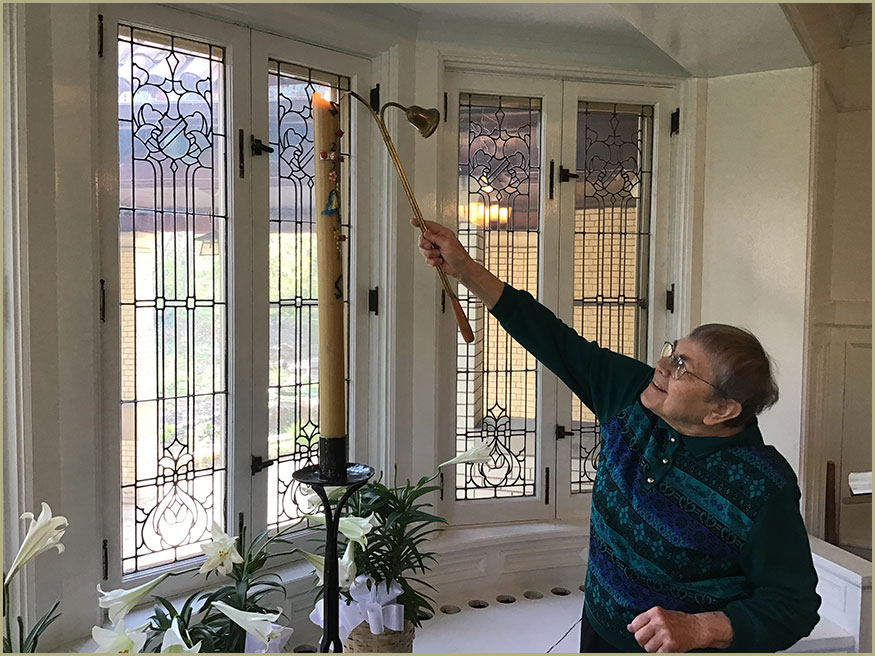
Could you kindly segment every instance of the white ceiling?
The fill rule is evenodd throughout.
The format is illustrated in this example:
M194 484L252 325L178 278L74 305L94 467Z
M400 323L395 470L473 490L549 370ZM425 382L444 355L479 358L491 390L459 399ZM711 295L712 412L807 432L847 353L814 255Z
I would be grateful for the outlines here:
M539 25L561 29L571 28L605 34L627 34L635 30L606 3L395 3L426 17L451 17L465 22L478 21L498 23L522 27L534 25Z
M561 64L571 61L586 62L589 67L676 76L710 77L807 66L812 63L779 3L591 3L587 2L535 3L494 2L482 3L326 3L320 4L274 3L183 4L192 11L217 15L256 27L294 36L326 33L332 24L348 26L342 49L369 57L386 50L400 38L411 40L422 39L455 48L457 52L491 51L508 62L516 60ZM834 15L856 14L856 10Z
M438 20L447 27L454 23L460 28L476 23L493 28L499 25L519 39L525 33L541 28L553 30L557 39L571 31L581 40L640 49L656 46L689 74L700 77L718 76L805 66L811 63L778 3L568 3L401 3L380 5L385 8L396 6L415 12L420 18L420 26Z

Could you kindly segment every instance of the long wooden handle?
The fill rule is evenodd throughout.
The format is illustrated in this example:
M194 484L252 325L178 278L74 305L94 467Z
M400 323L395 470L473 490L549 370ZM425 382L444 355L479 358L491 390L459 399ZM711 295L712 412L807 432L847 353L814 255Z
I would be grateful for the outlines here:
M474 340L474 335L460 302L457 296L453 295L451 301L453 309L461 335L466 343L472 343Z

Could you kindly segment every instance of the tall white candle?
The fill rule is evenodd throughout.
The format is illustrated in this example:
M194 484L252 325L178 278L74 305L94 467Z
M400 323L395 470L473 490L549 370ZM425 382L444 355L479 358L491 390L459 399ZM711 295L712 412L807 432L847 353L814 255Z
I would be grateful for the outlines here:
M345 362L344 343L343 286L340 209L338 186L340 162L340 132L338 107L317 93L313 93L312 100L314 139L314 212L317 229L318 278L320 433L323 438L338 438L346 436Z

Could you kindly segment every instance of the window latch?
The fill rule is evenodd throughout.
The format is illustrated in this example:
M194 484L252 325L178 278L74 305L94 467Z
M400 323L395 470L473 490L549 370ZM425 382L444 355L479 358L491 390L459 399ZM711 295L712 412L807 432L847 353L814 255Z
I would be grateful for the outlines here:
M274 153L274 148L270 146L265 144L259 139L251 135L251 152L252 156L259 156L265 153Z
M556 425L555 430L555 438L558 440L563 439L567 437L573 436L573 431L567 430L564 425Z
M563 166L560 165L559 170L559 183L568 182L573 178L576 179L580 176L576 173L571 173L571 171Z
M276 461L273 459L265 460L260 456L252 456L251 463L251 471L252 475L259 473L268 467L273 465Z

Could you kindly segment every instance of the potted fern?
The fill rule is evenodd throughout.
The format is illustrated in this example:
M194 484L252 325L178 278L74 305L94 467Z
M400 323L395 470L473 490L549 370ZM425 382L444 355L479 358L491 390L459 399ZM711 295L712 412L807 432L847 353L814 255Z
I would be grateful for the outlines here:
M427 500L428 495L441 489L435 483L441 467L459 464L484 465L492 459L488 443L482 442L463 454L441 464L434 475L398 484L396 470L391 485L380 479L367 485L353 495L346 507L348 515L340 520L340 532L346 539L344 556L340 561L341 584L340 619L345 652L411 652L415 628L420 627L423 619L434 614L431 598L423 589L433 587L421 578L437 561L436 553L427 549L427 541L447 520L430 512L432 504ZM322 561L319 556L305 553L305 557L315 566L321 577ZM320 599L311 618L320 626L322 614ZM328 490L331 501L342 495L342 489Z

